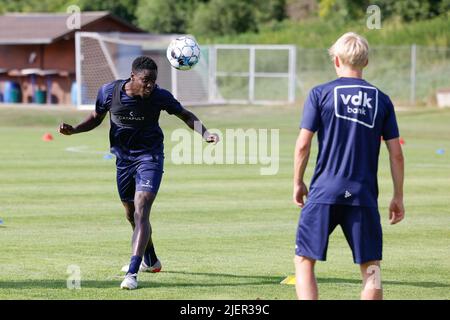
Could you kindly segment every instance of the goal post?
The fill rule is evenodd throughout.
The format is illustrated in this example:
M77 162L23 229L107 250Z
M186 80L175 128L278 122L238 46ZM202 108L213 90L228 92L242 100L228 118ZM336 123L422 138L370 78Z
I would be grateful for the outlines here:
M210 76L214 94L212 99L219 103L246 104L283 104L295 102L296 71L296 47L293 45L215 45L211 47L211 56L214 61Z
M280 104L293 103L295 99L296 71L296 47L292 45L200 45L201 55L198 64L192 69L188 71L175 70L166 59L166 50L169 42L180 35L162 35L84 32L77 32L75 38L77 97L77 108L82 109L93 109L99 88L104 84L114 80L128 78L130 74L132 61L139 55L146 55L152 57L158 65L158 78L157 82L160 86L169 90L183 105L246 104Z

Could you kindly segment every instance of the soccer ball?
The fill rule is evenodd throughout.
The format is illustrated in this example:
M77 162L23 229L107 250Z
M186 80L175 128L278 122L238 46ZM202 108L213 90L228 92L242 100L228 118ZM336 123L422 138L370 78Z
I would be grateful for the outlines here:
M198 62L200 58L200 49L196 41L193 37L183 36L176 39L172 40L167 49L166 55L169 62L173 67L179 70L188 70L194 67Z

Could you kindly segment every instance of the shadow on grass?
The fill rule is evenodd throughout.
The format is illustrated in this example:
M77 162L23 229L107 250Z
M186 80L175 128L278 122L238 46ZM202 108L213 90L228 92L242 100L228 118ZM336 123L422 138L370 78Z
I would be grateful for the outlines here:
M382 280L382 285L405 286L411 286L425 288L450 288L450 285L445 283L433 282L421 281L423 282L417 281L400 281ZM357 279L353 279L331 278L318 278L317 280L319 284L322 283L326 284L331 283L335 284L340 283L352 284L356 284L360 285L362 280Z
M243 275L234 274L214 273L175 271L164 271L159 275L184 275L191 280L187 282L180 279L173 281L169 279L156 281L151 279L152 275L141 275L139 279L139 284L140 288L164 288L187 287L223 287L269 285L275 285L280 283L286 277L282 276ZM0 281L0 289L30 289L37 288L58 289L67 288L66 280L24 280L22 281ZM384 280L382 285L403 286L409 286L425 288L450 288L450 285L445 283L421 281L398 281ZM117 280L81 280L81 288L118 288L121 281L121 277L117 276ZM317 280L319 284L361 284L361 279L330 278L319 278Z
M199 273L179 271L166 271L165 273L192 275L193 276L215 276L219 277L240 278L249 278L258 279L256 278L272 279L272 282L269 281L269 283L278 283L286 277L280 276L281 277L274 276L270 277L266 276L245 276L233 274L211 273ZM393 285L410 286L426 288L450 288L450 284L436 282L416 281L411 282L405 281L399 281L383 280L383 285ZM317 279L318 283L339 283L356 284L360 285L362 280L358 279L354 279L332 278L322 278L318 277ZM268 284L266 282L261 284Z
M231 286L272 285L280 283L283 278L282 276L257 276L215 273L199 273L187 272L165 271L160 274L179 274L188 276L192 280L188 282L181 279L173 281L169 279L162 281L156 281L151 279L152 275L140 275L139 280L139 288L160 288L183 287L216 287ZM31 289L35 288L48 289L66 289L67 285L65 280L46 280L41 280L5 281L0 281L0 289ZM81 288L118 288L123 278L117 276L117 280L81 280ZM220 278L234 278L230 281ZM216 278L211 280L211 277Z

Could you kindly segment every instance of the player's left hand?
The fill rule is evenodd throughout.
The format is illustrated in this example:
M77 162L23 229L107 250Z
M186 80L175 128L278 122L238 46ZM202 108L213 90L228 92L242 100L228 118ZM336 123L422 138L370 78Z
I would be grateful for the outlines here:
M209 134L209 133L205 135L205 141L208 143L212 143L217 144L219 141L220 140L218 135L214 133Z

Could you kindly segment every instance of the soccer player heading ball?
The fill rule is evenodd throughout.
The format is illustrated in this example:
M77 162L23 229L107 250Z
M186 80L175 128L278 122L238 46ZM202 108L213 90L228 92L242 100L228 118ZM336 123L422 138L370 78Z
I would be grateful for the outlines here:
M152 272L159 272L161 268L161 263L156 255L151 235L150 210L155 199L162 179L164 158L163 147L163 133L158 122L161 110L174 114L194 130L199 126L194 126L195 122L200 121L193 113L185 109L173 96L170 92L159 87L156 83L158 71L156 63L150 58L145 56L140 56L133 61L131 75L129 79L114 81L104 85L99 90L95 110L82 122L74 127L65 123L60 124L59 132L65 135L69 135L89 131L99 126L109 111L110 115L110 139L111 151L116 157L118 192L126 213L126 217L134 230L132 240L132 254L129 266L124 267L127 274L120 287L124 289L137 289L137 271ZM201 134L207 143L218 143L218 135L209 133L205 126L201 124Z
M377 173L381 137L385 140L389 153L394 192L389 208L390 224L396 224L404 218L403 194L404 162L394 108L388 96L362 78L362 70L368 63L368 43L364 38L354 33L346 33L330 48L329 53L333 60L338 79L318 86L312 89L305 103L299 136L296 143L293 200L302 210L297 230L295 263L296 271L296 291L299 299L318 299L318 293L314 270L315 260L326 260L326 255L329 236L337 225L340 225L352 251L354 262L360 265L363 280L362 299L382 299L380 265L382 254L382 232L377 201L378 196ZM317 131L319 150L315 171L310 186L309 194L303 179L309 156L312 138ZM306 205L303 199L307 196Z

